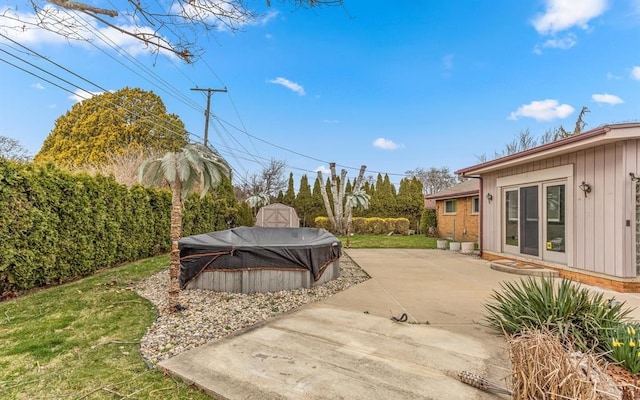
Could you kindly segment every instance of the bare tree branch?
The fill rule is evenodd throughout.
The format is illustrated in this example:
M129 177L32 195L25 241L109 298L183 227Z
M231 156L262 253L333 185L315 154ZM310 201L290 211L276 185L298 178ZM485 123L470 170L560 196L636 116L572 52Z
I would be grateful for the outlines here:
M92 4L69 0L29 0L30 10L20 10L24 2L15 0L15 5L3 5L0 9L0 26L17 32L38 27L70 39L90 41L83 33L87 30L87 22L80 16L86 16L98 23L99 26L107 27L140 41L152 52L167 51L190 63L203 50L197 47L197 43L205 39L209 33L223 30L236 31L249 24L256 22L262 16L249 8L245 0L173 0L166 2L159 2L155 0L124 0L120 8L109 0L96 0L95 3L106 2L113 8L103 8ZM281 0L281 3L292 4L299 8L307 8L342 5L343 0ZM268 7L272 3L265 0Z
M106 16L114 17L118 16L118 12L116 10L112 10L95 7L84 3L77 2L65 0L48 0L49 2L58 6L66 9L80 11L95 14L108 15Z

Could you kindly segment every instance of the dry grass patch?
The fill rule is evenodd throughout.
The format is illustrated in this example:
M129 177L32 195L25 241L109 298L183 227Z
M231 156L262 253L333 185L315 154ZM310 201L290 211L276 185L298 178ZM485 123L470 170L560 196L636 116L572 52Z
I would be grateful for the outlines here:
M593 354L567 349L556 334L543 331L530 331L508 337L508 345L512 366L513 399L520 400L530 399L547 400L579 399L586 400L606 400L621 399L621 392L616 383L606 371L601 361Z

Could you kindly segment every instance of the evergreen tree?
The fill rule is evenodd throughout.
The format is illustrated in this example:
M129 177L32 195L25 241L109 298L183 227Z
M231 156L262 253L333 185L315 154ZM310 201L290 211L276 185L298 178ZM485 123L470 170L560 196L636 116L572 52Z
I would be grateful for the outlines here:
M301 221L301 225L306 227L313 226L313 222L316 216L312 215L313 209L313 198L310 185L306 174L301 177L298 194L295 199L293 205L295 208Z
M385 174L383 182L384 185L386 209L386 217L398 217L397 196L397 192L395 186L390 181L388 174Z
M325 207L323 202L322 193L322 189L321 187L322 183L320 179L316 177L313 188L312 193L312 208L309 216L310 220L309 222L310 226L313 226L316 216L323 216L326 214Z
M397 197L398 217L404 217L409 219L411 229L419 230L419 225L422 212L424 208L424 200L422 192L423 188L421 182L415 177L411 179L407 178L401 180Z
M381 217L395 217L397 214L396 205L396 201L394 193L394 188L386 174L384 178L381 174L378 174L376 181L375 191L371 196L370 207L371 211L370 216Z
M286 191L281 202L282 203L290 206L294 206L294 203L296 195L295 196L294 182L293 173L291 172L289 177L287 190Z
M351 182L348 178L347 181L345 185L345 193L351 193L352 191L352 187Z
M34 159L37 163L51 161L60 167L71 168L87 164L99 165L105 163L110 155L116 155L134 151L177 152L188 143L188 136L183 123L177 115L168 113L160 97L151 91L146 91L136 88L125 88L118 91L100 94L76 104L67 113L56 120L54 128L45 140L41 149Z

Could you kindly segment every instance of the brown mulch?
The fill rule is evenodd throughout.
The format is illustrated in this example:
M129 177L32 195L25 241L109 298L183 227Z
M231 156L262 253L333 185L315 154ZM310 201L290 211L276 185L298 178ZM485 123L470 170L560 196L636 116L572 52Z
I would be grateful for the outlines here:
M606 365L606 372L615 381L622 391L622 400L640 400L640 375L631 375L629 371L618 365L612 364Z

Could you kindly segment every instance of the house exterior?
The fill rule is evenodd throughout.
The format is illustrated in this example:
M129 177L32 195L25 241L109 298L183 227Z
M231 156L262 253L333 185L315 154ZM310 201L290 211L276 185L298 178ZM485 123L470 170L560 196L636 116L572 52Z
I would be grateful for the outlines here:
M640 177L640 123L628 123L603 126L587 132L457 171L461 176L478 180L480 187L480 246L483 257L490 260L506 258L543 265L559 271L561 276L622 291L640 292L640 186L636 177Z
M435 202L438 234L439 237L457 241L472 242L478 241L479 205L479 185L477 179L470 179L451 187L443 190L435 194L425 196L425 201L431 201Z

